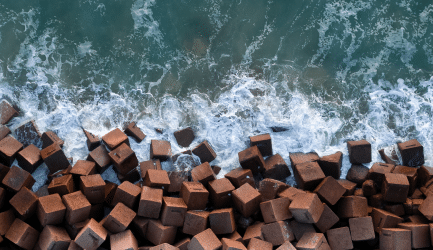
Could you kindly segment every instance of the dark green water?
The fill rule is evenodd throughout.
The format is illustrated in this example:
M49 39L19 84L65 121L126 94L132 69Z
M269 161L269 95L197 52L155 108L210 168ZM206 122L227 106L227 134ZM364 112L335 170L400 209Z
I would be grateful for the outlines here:
M433 152L431 140L432 130L433 12L433 1L381 1L365 0L343 1L319 0L305 1L223 0L178 1L125 0L121 1L83 0L73 1L24 0L20 1L1 1L0 6L0 95L17 104L24 112L12 122L13 127L28 119L35 119L41 130L54 130L66 140L66 153L82 159L87 153L82 144L80 125L101 135L131 119L136 121L150 139L159 138L171 141L175 151L181 151L171 133L186 126L193 126L197 132L197 142L207 138L219 154L215 163L228 170L237 164L237 152L245 148L249 135L271 132L275 150L288 161L288 152L316 150L321 155L339 150L346 152L345 140L366 139L372 143L374 151L414 137L424 145L427 159ZM148 158L148 146L133 145L142 152L141 160ZM288 129L283 133L272 133L270 126L281 126ZM162 136L153 131L154 127L165 128ZM373 160L379 160L379 156L373 153Z

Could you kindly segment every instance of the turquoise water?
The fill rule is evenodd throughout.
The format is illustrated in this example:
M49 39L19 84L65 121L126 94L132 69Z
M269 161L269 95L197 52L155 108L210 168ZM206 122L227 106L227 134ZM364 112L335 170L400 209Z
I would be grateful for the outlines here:
M223 167L223 173L238 165L236 153L247 146L249 135L271 132L274 150L288 160L288 152L306 152L314 150L322 156L340 150L347 155L345 142L349 140L366 139L373 145L373 161L381 160L375 150L406 140L416 138L423 144L427 162L431 165L433 127L432 123L433 43L433 1L314 0L308 1L221 0L181 1L126 0L120 1L86 0L68 1L24 0L20 1L0 1L0 95L21 107L21 116L11 122L12 129L28 119L34 119L41 131L52 130L65 140L65 153L76 161L87 156L81 126L100 136L126 122L134 119L148 136L144 143L131 145L142 161L148 159L149 139L163 139L171 141L175 153L183 151L176 143L172 132L190 125L197 131L197 138L191 147L207 138L219 156L214 163ZM276 133L271 131L272 126L285 127L287 131ZM350 165L345 156L343 176ZM164 128L164 134L155 133L154 128Z

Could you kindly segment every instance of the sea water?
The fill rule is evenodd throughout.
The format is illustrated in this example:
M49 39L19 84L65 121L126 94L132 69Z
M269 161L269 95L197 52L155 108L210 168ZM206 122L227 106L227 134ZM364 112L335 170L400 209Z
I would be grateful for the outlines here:
M372 143L372 162L381 161L377 149L394 147L397 142L416 139L423 145L427 166L433 163L432 125L433 83L433 2L409 0L315 0L305 1L283 0L163 0L86 0L66 1L31 0L11 1L2 0L0 4L0 98L5 98L20 108L20 116L13 119L9 125L13 129L32 118L42 132L52 130L65 141L64 152L75 161L85 159L88 153L82 128L101 136L129 121L135 121L147 136L142 143L130 142L140 161L148 160L150 139L170 140L174 154L186 150L177 144L172 132L190 126L196 131L196 138L188 149L207 139L218 156L211 164L222 167L221 176L239 165L237 152L249 147L249 136L265 133L271 133L274 154L278 153L289 163L289 152L316 152L321 156L343 151L343 178L350 167L346 141L365 139ZM47 168L43 165L34 174L40 185L46 177ZM103 178L115 181L114 172L110 169ZM285 128L280 132L273 132L272 127ZM163 129L162 135L155 128Z

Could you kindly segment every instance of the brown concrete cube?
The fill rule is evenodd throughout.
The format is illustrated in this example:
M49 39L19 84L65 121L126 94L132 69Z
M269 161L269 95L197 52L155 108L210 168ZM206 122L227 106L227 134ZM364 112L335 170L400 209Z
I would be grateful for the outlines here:
M346 193L345 191L344 196L354 195L353 194L357 185L356 184L356 183L349 181L345 179L340 179L342 180L337 180L341 186L342 186L346 189Z
M85 220L81 222L80 222L70 225L68 223L64 223L62 224L67 231L71 238L71 239L75 239L78 234L87 224L90 220L90 218Z
M264 178L266 179L261 180L258 185L258 191L261 193L262 197L262 201L266 201L274 199L278 194L279 193L283 191L289 187L289 185L283 182L276 180L268 178Z
M272 147L272 143L270 134L260 134L262 135L250 136L250 147L257 146L262 156L269 156L273 155Z
M154 160L145 161L140 163L140 170L142 179L144 180L146 176L147 172L148 169L161 170L162 170L161 164L159 159L152 159Z
M422 165L417 169L418 177L418 186L420 187L425 185L427 181L433 178L433 168L428 166Z
M338 222L339 222L339 217L327 206L329 205L324 204L324 209L320 218L316 224L315 222L315 226L319 229L320 232L324 233L330 229L332 227Z
M347 144L349 156L349 159L352 164L358 164L367 163L371 162L371 145L368 141L364 140L361 140L357 141L348 141Z
M272 243L262 240L255 238L254 238L250 240L247 247L248 250L272 250L273 248L273 247Z
M263 158L257 146L253 146L251 147L246 149L238 153L239 161L242 168L246 169L250 169L254 175L258 174L259 172L263 172L265 169L265 163Z
M169 175L170 184L168 190L169 193L173 193L180 192L181 190L182 183L188 181L188 180L190 173L187 171L167 171L168 177Z
M0 163L0 182L3 181L4 177L6 176L10 169L10 168Z
M192 238L188 247L189 250L198 249L203 249L216 250L221 248L222 244L215 234L211 229L208 229L196 235Z
M80 176L84 176L96 174L96 166L95 162L84 160L78 160L71 170L70 173L73 175Z
M363 195L363 196L368 197L376 194L377 192L376 185L373 180L367 180L362 183L362 188L361 188Z
M0 187L0 209L2 209L4 205L5 203L6 205L7 199L6 195L9 193L4 189L4 188Z
M278 154L266 158L265 162L263 176L266 178L270 178L278 180L283 180L289 176L291 175L290 171L286 163L282 157Z
M333 205L335 205L337 202L343 195L346 191L346 189L337 182L333 177L329 176L328 176L315 188L314 192L318 195L320 199L328 204Z
M16 157L18 152L23 149L23 144L11 136L7 136L1 140L0 141L0 163L10 167L14 161Z
M379 194L373 195L369 197L368 198L368 204L369 206L379 208L383 208L385 203L383 199L383 196L380 192Z
M368 179L370 179L374 181L378 187L381 187L386 172L387 173L392 173L395 167L396 166L392 164L380 163L376 162L378 163L374 163L372 167L370 169L368 175Z
M131 231L132 230L125 230L127 231L119 232L120 233L110 235L110 249L113 250L138 250L138 244L137 240Z
M109 150L113 150L122 144L125 143L129 146L129 141L127 135L118 128L116 128L103 136L102 139L102 140L108 148Z
M100 174L96 174L92 175L82 176L80 178L80 189L87 199L91 204L96 204L103 203L105 199L105 182L102 178Z
M210 227L215 234L228 234L232 233L236 230L236 226L235 221L233 208L227 208L223 209L217 209L212 211L209 216Z
M331 248L331 249L335 249L348 250L353 249L353 243L352 243L350 231L348 227L340 227L342 228L337 228L331 229L326 232L326 235L328 239L329 244Z
M66 207L66 211L65 218L66 222L70 225L86 220L89 216L91 208L91 205L84 195L81 191L78 191L73 193L67 194L62 197L63 202Z
M136 122L131 122L125 125L127 126L124 127L124 131L126 135L131 136L135 141L139 143L143 140L144 140L146 136L139 127L136 126Z
M404 166L415 167L420 166L424 164L424 158L423 147L416 139L412 139L412 140L397 144L399 149L402 160L402 162Z
M122 203L118 203L113 209L107 216L105 221L103 225L106 229L112 233L118 233L124 231L129 225L132 221L136 215L136 214L133 210L126 206Z
M8 210L0 213L0 236L4 236L7 232L14 221L15 219L14 211L11 209Z
M14 137L23 144L24 148L31 144L33 144L39 148L42 148L42 144L41 135L37 126L34 120L31 120L21 125L17 128L14 131Z
M407 217L407 222L411 222L419 224L429 224L429 220L427 219L422 215L411 215Z
M75 243L76 242L72 240L70 243L70 244L68 248L68 250L82 250L82 249L79 245Z
M399 223L398 226L400 228L406 229L411 231L412 244L412 248L418 249L419 248L427 248L431 247L430 232L430 228L428 224L420 224L409 222L405 222L403 223Z
M149 169L146 176L145 177L144 181L144 185L151 187L160 188L166 191L167 191L170 185L170 181L167 173L165 170L161 170Z
M108 152L105 146L103 145L101 145L97 147L90 152L87 158L88 161L92 161L95 162L97 170L100 173L104 172L111 164L111 159L108 154Z
M68 168L70 164L67 158L62 150L58 144L55 143L41 150L40 154L45 163L50 170L50 173L54 173L60 170Z
M42 148L45 148L53 144L53 143L57 143L60 147L63 147L64 141L59 138L53 131L46 131L48 132L44 132L41 137L42 141Z
M241 235L236 231L233 232L233 233L225 237L228 239L237 241L242 243L243 245L243 240Z
M408 249L408 250L412 249L411 246L411 231L406 229L396 228L385 228L381 231L380 236L380 249L383 250L399 250Z
M125 143L123 143L117 147L110 152L108 154L113 164L116 168L120 174L125 175L133 169L137 167L138 165L138 160L136 156L134 151Z
M380 233L383 228L393 228L397 227L398 224L403 222L403 218L384 210L376 208L373 208L371 215L373 222L375 232Z
M233 240L226 238L222 238L221 241L222 245L222 249L225 250L247 250L247 249L241 242Z
M346 218L363 217L367 216L368 212L367 210L368 206L368 203L366 198L365 197L355 196L345 196L347 197L342 197L338 203L337 204L338 208L338 212L337 213L340 218Z
M408 179L409 183L409 194L412 194L416 188L418 179L417 181L418 176L417 172L417 168L404 166L397 165L394 169L392 173L405 175Z
M427 181L425 185L421 187L420 186L420 191L421 191L423 195L428 196L432 193L433 193L433 179L432 179L428 181Z
M182 232L186 234L193 235L195 235L205 230L208 226L208 220L210 212L206 211L198 210L191 210L186 213Z
M67 232L64 228L50 225L46 225L48 226L45 226L40 235L38 243L37 243L41 250L52 250L56 249L61 250L67 250L71 241L71 239Z
M182 185L180 193L180 197L182 197L189 210L204 210L208 201L209 193L204 186L204 185L198 182L183 182Z
M252 215L259 210L260 206L261 199L261 195L259 191L250 185L246 183L243 185L239 188L233 191L232 192L232 197L235 208L245 217L248 217Z
M2 102L0 104L0 124L2 124L3 125L8 123L13 117L18 116L19 113L18 112L8 101L4 100L2 100Z
M271 223L273 222L286 220L292 218L292 214L289 210L290 201L289 198L278 198L272 200L260 203L260 207L263 218L265 223Z
M95 220L94 219L90 219L89 221L81 230L77 235L75 239L75 243L84 249L96 249L106 240L108 232L107 231L102 225Z
M38 240L39 236L39 232L28 224L17 218L16 218L10 227L5 236L5 238L9 240L16 245L26 250L32 250L36 244Z
M18 167L14 166L12 166L6 175L3 179L2 183L5 187L14 192L18 192L22 187L27 187L25 188L31 189L35 181L33 178L30 174L30 173Z
M177 228L173 226L165 226L158 220L150 220L148 225L147 234L147 239L152 243L155 245L159 245L164 243L173 244L175 240Z
M140 173L137 168L133 168L132 170L125 175L123 175L119 173L117 175L119 179L120 182L128 181L132 183L138 182L139 181L141 177L140 178Z
M138 216L137 216L133 219L132 223L132 227L134 230L133 232L138 236L142 238L145 238L146 236L148 226L150 219L144 217Z
M317 161L323 172L324 172L325 176L331 176L335 179L340 179L342 163L342 152L338 151L337 153L330 155L324 156L318 159Z
M140 195L142 193L142 189L128 181L125 181L117 187L115 194L112 201L112 206L116 206L119 202L121 202L128 207L132 209L135 209L137 203Z
M146 248L146 250L180 250L180 248L167 243L165 243L152 247ZM140 250L141 250L145 247L141 247L139 248L137 249ZM186 245L185 248L186 249L187 249Z
M200 160L202 163L207 162L212 162L216 157L217 156L210 144L205 140L194 148L192 151L192 153L200 158Z
M382 194L384 198L385 201L392 202L401 202L399 203L405 202L408 195L409 189L409 182L406 176L402 174L386 173L382 187Z
M362 165L352 165L350 169L348 171L346 177L346 179L350 181L356 183L359 188L366 179L367 181L369 170L366 166Z
M162 206L163 190L159 189L152 188L145 186L143 186L141 191L141 195L139 203L139 206L137 214L140 216L151 218L155 218L155 219L159 218L160 211Z
M294 241L295 237L293 232L290 226L287 222L283 221L279 221L277 222L270 223L262 226L262 233L264 237L265 240L271 243L275 246L282 245L284 242L289 241Z
M113 199L116 191L118 187L118 185L114 183L107 181L104 190L105 190L105 194L104 203L109 206L111 206L112 202Z
M354 192L354 194L352 195L356 196L365 197L363 193L363 190L361 188L357 188Z
M291 242L288 241L286 242L276 249L277 250L296 250L296 249Z
M20 191L13 196L9 202L10 204L14 209L19 218L24 221L31 217L35 212L37 207L38 200L38 196L33 192L25 187L23 187Z
M304 162L306 163L301 163L296 165L293 167L294 175L297 184L300 189L309 190L313 190L318 186L325 177L324 173L323 172L317 162Z
M37 210L37 216L41 225L43 226L48 225L54 225L62 223L65 215L66 209L59 194L55 193L57 194L47 195L49 196L40 197L39 200Z
M252 238L263 240L264 238L261 229L264 224L263 222L256 222L256 223L248 227L247 228L244 234L243 239L245 245L248 245L251 239L254 239Z
M428 220L432 221L433 219L433 195L429 195L419 207L418 209L421 214L425 216Z
M211 167L208 162L205 162L197 166L191 170L191 176L193 181L200 182L207 186L208 182L216 179L215 173L213 171Z
M320 159L319 158L318 154L314 152L304 153L298 152L294 152L296 153L289 153L289 157L291 164L293 170L293 167L299 164L309 162L316 162Z
M349 227L351 232L351 236L353 241L360 241L371 240L375 238L374 228L373 223L372 217L368 216L364 217L352 218L349 219Z
M25 148L17 153L17 158L19 166L23 169L31 173L33 173L36 168L40 166L41 165L43 161L41 157L39 148L32 144L31 144Z
M174 132L174 137L175 137L178 144L179 145L183 147L188 147L195 138L194 132L191 127L187 127L187 128Z
M62 196L71 193L75 191L75 187L72 175L63 175L65 176L58 177L52 180L48 186L48 192L51 194L57 193L61 195Z
M171 145L169 141L159 140L151 140L150 151L150 159L158 159L162 161L168 160L172 155Z
M323 233L307 233L302 236L302 237L298 242L295 247L299 250L329 250L331 249Z
M409 199L409 197L403 205L405 210L406 215L407 214L420 214L419 208L424 202L424 200L422 199ZM409 203L409 207L408 204L405 203ZM411 200L410 201L410 202L407 201Z
M241 186L246 183L248 183L253 187L255 187L255 184L253 175L251 170L249 169L236 168L236 169L231 170L230 172L225 175L225 178L229 179L231 183L236 187L234 188L238 188Z
M161 216L161 223L165 226L174 226L179 227L183 226L186 212L187 212L187 206L182 198L168 197L163 197L163 204Z
M316 230L313 225L314 224L305 223L301 223L295 220L291 220L293 221L290 221L290 226L296 239L296 241L299 241L305 233L313 232L314 234L316 231Z
M169 250L188 250L188 246L190 242L190 238L186 238L182 240L177 242L175 245L174 243L174 247L177 247L177 249L176 248L174 249L167 249ZM164 244L166 244L165 242Z
M100 146L101 142L99 137L94 135L91 133L83 129L83 131L86 137L86 143L89 151L92 151L99 146Z
M0 140L1 140L11 133L10 129L7 126L3 125L0 124Z
M293 217L299 222L306 223L317 223L324 209L324 207L317 194L311 193L305 193L307 194L296 196L295 198L291 203L289 207L290 212L291 212Z
M294 187L288 187L288 188L280 192L279 192L277 196L283 198L287 198L291 201L293 201L297 195L301 195L306 193L308 193L304 191L296 188Z

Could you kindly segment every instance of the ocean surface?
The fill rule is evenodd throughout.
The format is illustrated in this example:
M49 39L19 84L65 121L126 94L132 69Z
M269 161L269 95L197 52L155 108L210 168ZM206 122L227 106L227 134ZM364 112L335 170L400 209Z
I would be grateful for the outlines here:
M350 167L346 144L348 140L365 139L372 143L372 162L381 161L377 150L410 139L416 139L423 145L427 165L433 164L433 76L433 0L315 0L305 1L283 0L164 0L78 0L74 1L23 0L0 2L0 96L19 106L21 114L9 123L12 129L31 119L35 120L41 132L53 130L65 141L64 152L75 161L86 158L88 153L82 128L101 136L128 121L135 121L147 136L144 142L131 144L141 162L149 158L150 139L170 140L174 154L186 150L177 145L172 132L190 125L197 132L190 149L206 138L219 156L211 163L222 167L221 175L239 166L237 153L249 146L249 136L264 133L271 133L274 153L280 153L289 164L289 152L316 152L321 156L340 151L344 153L342 178ZM44 165L33 174L42 180L47 169ZM283 132L272 132L272 127L285 128ZM155 128L164 129L162 134L156 133Z

